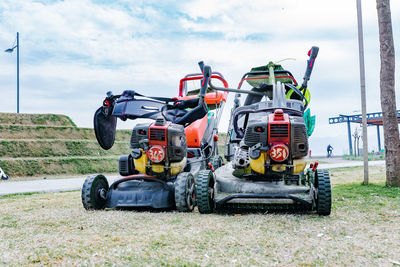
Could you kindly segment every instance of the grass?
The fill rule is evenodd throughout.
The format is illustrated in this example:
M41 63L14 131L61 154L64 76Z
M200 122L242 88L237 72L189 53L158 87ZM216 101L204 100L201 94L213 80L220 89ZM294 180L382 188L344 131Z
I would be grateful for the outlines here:
M364 171L363 166L356 166L358 167L336 168L331 170L331 180L335 182L335 184L349 184L353 183L362 184L364 177ZM382 166L369 166L369 181L373 183L384 183L386 178L385 174L386 168Z
M53 158L22 159L10 160L2 160L0 157L0 165L5 173L12 177L9 181L19 180L14 178L14 176L36 176L40 174L43 175L66 174L84 174L93 173L114 172L118 172L118 156L113 156L109 157L75 157Z
M109 150L104 150L98 145L93 129L76 127L70 118L64 115L46 114L22 114L0 113L0 166L12 179L9 180L16 180L15 177L27 176L31 177L40 175L69 174L84 174L96 172L116 172L118 169L118 156L125 155L130 152L129 146L131 130L118 130L116 133L115 142L113 148Z
M330 217L320 217L314 214L269 213L238 214L234 215L220 214L201 215L197 211L187 214L175 212L97 211L88 212L83 209L80 198L80 192L70 192L24 195L13 195L0 198L0 249L0 264L23 265L66 265L197 266L227 265L232 266L324 266L348 265L355 266L390 266L396 261L400 261L400 188L387 188L381 182L383 174L374 176L371 180L373 184L361 187L357 168L350 168L332 172L333 194L333 211ZM347 183L338 178L343 175L354 178Z
M62 126L77 126L73 122L68 116L56 114L32 114L0 113L0 124L8 124L31 125L41 125Z
M78 156L96 156L119 155L129 154L131 150L130 150L128 142L115 142L113 147L109 150L103 150L95 140L72 140L50 139L48 140L0 140L0 149L2 158L39 157L58 157L65 156L63 157Z
M46 126L14 125L8 125L0 124L1 139L68 139L74 139L79 140L84 139L95 140L94 130L90 128L80 128L73 126ZM131 130L118 130L115 137L116 141L126 141L130 140Z
M368 153L368 161L379 160L385 160L385 155L382 151L381 153ZM363 161L363 155L358 156L350 155L343 155L342 159L343 158L345 160L350 160Z

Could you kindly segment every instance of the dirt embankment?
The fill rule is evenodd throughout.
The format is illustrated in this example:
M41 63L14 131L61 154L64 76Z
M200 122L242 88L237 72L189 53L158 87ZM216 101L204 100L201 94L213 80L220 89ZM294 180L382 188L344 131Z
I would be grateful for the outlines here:
M44 174L81 174L97 172L114 172L118 171L118 156L129 153L129 142L131 130L118 130L116 134L116 141L114 147L109 150L103 150L98 144L95 137L94 130L89 128L78 128L70 118L64 115L48 114L22 114L0 113L0 166L11 178L17 176L36 176Z

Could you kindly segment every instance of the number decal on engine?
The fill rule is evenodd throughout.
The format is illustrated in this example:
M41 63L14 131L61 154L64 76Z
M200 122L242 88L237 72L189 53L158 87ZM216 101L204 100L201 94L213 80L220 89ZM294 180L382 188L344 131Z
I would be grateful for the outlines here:
M270 156L274 161L281 162L287 159L289 152L288 148L286 145L282 144L277 144L273 146L272 147L269 152L270 152Z
M165 157L165 152L163 148L161 146L155 145L156 146L152 146L147 152L147 154L149 158L152 162L157 163L161 162Z

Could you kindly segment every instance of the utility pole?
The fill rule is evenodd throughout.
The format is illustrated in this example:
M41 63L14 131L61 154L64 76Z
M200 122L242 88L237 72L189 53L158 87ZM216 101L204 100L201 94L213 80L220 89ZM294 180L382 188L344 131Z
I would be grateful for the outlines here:
M16 47L17 49L17 113L19 113L19 32L17 32L16 41L16 45L14 45L15 43L15 41L12 47L5 50L4 52L11 53L13 52Z
M19 32L17 32L17 113L19 113Z
M364 184L368 184L369 180L368 175L368 138L367 131L366 100L365 81L365 77L364 54L363 36L362 19L362 15L361 0L357 0L357 8L358 30L358 35L359 53L360 75L361 96L362 118L362 134L363 148L364 170Z

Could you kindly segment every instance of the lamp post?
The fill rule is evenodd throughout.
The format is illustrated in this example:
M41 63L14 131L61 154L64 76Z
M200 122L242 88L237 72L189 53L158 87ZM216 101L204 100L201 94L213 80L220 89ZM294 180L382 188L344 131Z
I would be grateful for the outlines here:
M17 49L17 113L19 113L19 32L17 32L16 41L16 45L12 47L5 50L5 52L10 53L12 53L16 47Z
M362 17L361 0L356 0L357 10L358 32L359 55L360 75L361 98L362 116L362 128L363 126L362 133L363 149L364 171L364 184L368 184L369 180L368 165L368 140L367 129L366 100L365 77L364 54L363 34L362 21Z

